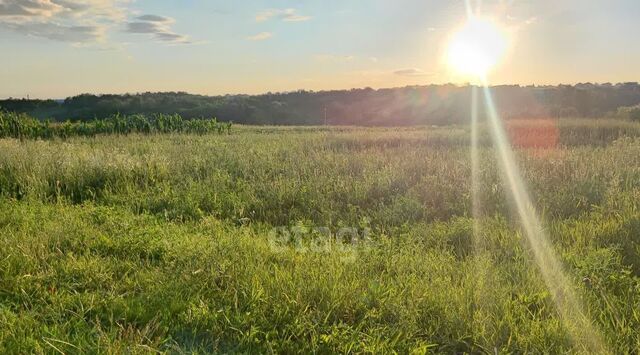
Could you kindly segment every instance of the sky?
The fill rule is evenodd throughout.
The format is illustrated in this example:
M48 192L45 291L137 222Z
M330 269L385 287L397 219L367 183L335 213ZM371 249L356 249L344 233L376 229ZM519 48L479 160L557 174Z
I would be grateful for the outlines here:
M0 0L0 97L63 98L83 93L130 93L150 91L182 91L208 95L275 92L297 90L320 90L371 87L375 88L465 82L448 69L444 54L452 34L466 19L465 2L460 0L226 0ZM637 37L640 32L640 0L487 0L480 2L470 0L475 11L499 24L509 36L508 52L490 74L491 84L571 84L581 82L613 82L640 81L640 48Z

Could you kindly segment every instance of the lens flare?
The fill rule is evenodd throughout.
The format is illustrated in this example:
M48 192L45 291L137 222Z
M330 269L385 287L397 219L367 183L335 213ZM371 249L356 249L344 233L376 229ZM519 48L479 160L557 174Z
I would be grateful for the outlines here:
M488 84L485 79L483 88L486 108L491 134L504 178L514 202L527 242L533 252L533 256L547 287L551 294L564 324L571 335L577 347L590 353L607 353L607 350L598 332L586 314L573 284L564 271L562 265L544 231L542 225L527 191L508 141L506 133L496 109Z
M475 16L468 0L466 2L468 22L454 34L450 41L447 57L450 67L459 74L466 75L478 81L482 88L489 132L492 139L504 182L513 201L525 236L541 275L553 299L564 325L573 339L576 348L589 353L609 353L600 333L585 312L577 290L571 280L566 274L543 228L520 173L516 160L492 97L487 78L488 73L502 57L507 47L507 36L497 25L488 20ZM478 88L472 86L471 107L471 142L472 212L474 219L474 247L479 267L482 263L480 229L481 203L479 198L480 178L479 153ZM477 275L478 285L477 296L482 297L483 272L479 270ZM474 324L477 320L474 311Z

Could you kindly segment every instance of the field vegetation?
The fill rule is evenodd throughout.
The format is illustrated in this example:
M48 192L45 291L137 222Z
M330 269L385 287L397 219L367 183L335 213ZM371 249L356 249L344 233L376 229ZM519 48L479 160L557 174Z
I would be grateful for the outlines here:
M589 351L571 337L523 238L501 179L487 131L480 134L479 235L473 236L468 126L393 128L239 126L228 134L187 134L189 129L166 130L167 134L147 134L136 127L126 135L97 134L54 134L48 139L18 139L12 134L2 134L0 149L0 353L184 353L191 352L300 353L365 352L388 353L556 353ZM539 125L531 121L511 123L509 130L521 170L553 245L578 292L585 313L612 353L635 353L640 344L640 123L610 120L556 120ZM346 227L357 232L359 243L342 239L318 246L315 242L323 237L317 226L334 234ZM304 237L285 244L274 238L273 227L299 231ZM25 138L46 136L26 133Z
M53 138L67 138L75 136L92 136L108 134L121 134L139 133L143 134L160 133L188 133L195 134L218 133L230 133L232 122L218 122L216 118L208 119L184 119L178 114L167 115L163 114L157 114L146 116L141 114L127 115L116 114L103 119L95 119L91 121L77 121L53 122L49 120L39 120L23 113L0 111L0 138L8 137L21 139L36 138L46 139Z

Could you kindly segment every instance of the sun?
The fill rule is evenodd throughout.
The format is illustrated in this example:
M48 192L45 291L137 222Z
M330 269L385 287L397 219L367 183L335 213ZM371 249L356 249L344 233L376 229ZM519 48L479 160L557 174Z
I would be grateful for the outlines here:
M480 79L485 77L491 70L502 58L507 48L507 33L495 23L488 19L477 17L472 17L450 37L446 58L447 64L453 72L459 75Z

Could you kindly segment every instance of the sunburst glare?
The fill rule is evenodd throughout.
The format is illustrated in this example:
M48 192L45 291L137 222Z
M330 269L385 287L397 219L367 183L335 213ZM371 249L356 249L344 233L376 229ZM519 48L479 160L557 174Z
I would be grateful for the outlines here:
M487 77L489 72L503 57L507 47L507 32L500 29L498 25L485 18L475 16L467 2L468 21L450 38L446 61L454 72L479 82L483 90L488 126L502 173L503 181L510 196L513 200L527 241L532 251L533 257L555 302L564 324L580 348L588 352L606 353L607 350L598 331L585 313L574 285L564 271L562 265L544 231L541 220L537 214L519 170L514 153L506 136L502 122L493 100ZM473 86L471 101L471 116L472 210L474 221L474 241L476 254L480 251L480 219L479 181L478 112L479 106L477 88ZM483 273L478 271L477 277L481 286ZM482 295L482 289L477 289L478 294ZM478 253L479 262L483 261Z
M508 44L508 33L496 23L486 18L471 16L464 25L454 32L449 41L446 57L447 64L452 71L458 75L470 77L473 79L486 76L491 70L503 57L506 51Z

